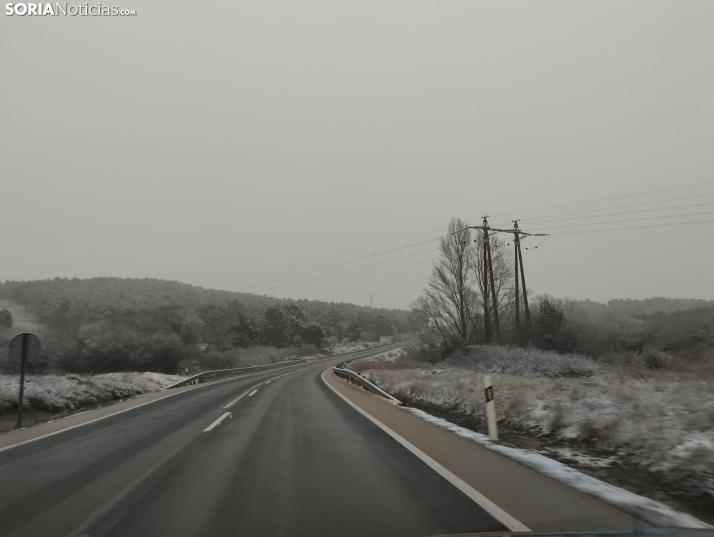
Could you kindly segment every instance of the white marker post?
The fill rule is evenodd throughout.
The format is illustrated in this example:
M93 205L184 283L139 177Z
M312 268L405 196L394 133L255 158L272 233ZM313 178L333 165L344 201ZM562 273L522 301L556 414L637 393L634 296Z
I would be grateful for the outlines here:
M495 405L493 387L491 377L490 375L484 375L484 384L486 400L487 421L490 440L497 441L498 439L498 434L495 413Z

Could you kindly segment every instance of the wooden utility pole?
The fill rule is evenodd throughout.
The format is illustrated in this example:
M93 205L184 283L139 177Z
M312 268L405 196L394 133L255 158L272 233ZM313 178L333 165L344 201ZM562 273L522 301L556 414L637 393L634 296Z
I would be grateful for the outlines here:
M519 271L520 273L520 282L522 286L523 301L528 335L528 346L532 346L532 328L528 303L527 292L522 257L521 244L521 237L536 236L547 236L547 234L536 234L526 233L520 230L518 226L518 220L515 220L513 229L508 230L492 228L492 230L502 232L514 234L514 249L515 257L514 261L515 285L515 304L516 312L515 319L518 342L520 345L520 322Z
M488 227L486 217L483 217L484 225L482 228L484 236L483 247L483 260L482 264L483 270L483 299L484 319L484 343L489 344L491 343L491 324L490 320L489 291L489 279L488 260L489 238Z
M490 246L488 218L486 215L483 219L483 225L471 227L482 231L484 235L483 254L483 275L484 305L484 342L490 345L492 338L491 309L493 312L494 322L499 345L502 345L498 315L498 306L493 275L492 259ZM491 299L491 305L488 304ZM489 298L489 290L491 295Z
M515 313L516 335L519 345L521 341L520 324L520 297L519 284L521 285L528 336L528 346L532 346L532 329L522 257L520 242L522 237L537 236L549 236L541 233L534 234L521 231L518 226L518 220L515 220L513 229L504 229L490 228L487 220L488 216L484 216L482 226L470 226L466 229L474 229L484 232L483 250L484 330L484 343L491 343L491 334L490 312L492 307L499 344L502 344L498 316L498 308L493 271L489 235L489 231L509 233L514 234L515 302L516 311ZM492 303L489 306L489 289Z
M522 253L520 243L520 239L521 231L519 230L517 221L514 221L514 242L517 253L516 258L516 289L518 289L518 269L520 269L520 273L523 291L523 299L525 316L526 320L528 339L528 346L532 346L532 329L527 296L527 289L526 285L522 259ZM516 305L515 305L517 314L516 323L519 331L518 322L519 300L517 292L516 297Z
M517 240L518 234L515 234L514 239L514 262L515 284L515 321L516 343L519 347L521 344L520 321L519 292L519 241ZM517 220L514 221L514 226L517 226Z
M493 305L493 314L498 341L499 345L502 345L498 314L497 299L493 274L492 260L490 244L490 241L487 240L488 247L487 251L488 255L488 264L490 280L490 286ZM486 233L488 233L488 224L485 217L484 220L484 226L486 229Z

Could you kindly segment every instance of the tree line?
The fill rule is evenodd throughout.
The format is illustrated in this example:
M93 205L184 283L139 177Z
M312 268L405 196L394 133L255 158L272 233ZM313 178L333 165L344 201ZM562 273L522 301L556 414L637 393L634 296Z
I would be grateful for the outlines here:
M594 302L554 298L546 294L535 297L529 289L533 344L542 348L562 352L584 353L595 356L618 351L641 352L650 347L668 352L690 345L714 345L714 301L694 299L670 299L659 297L642 300L616 299L604 304ZM421 295L411 306L418 321L424 346L436 350L436 356L446 356L467 346L486 342L487 327L493 334L494 317L490 316L490 326L485 326L484 305L490 291L485 289L483 274L483 235L467 228L468 223L455 217L448 225L447 233L439 241L439 259L434 263L426 287ZM516 345L525 343L515 330L514 255L501 238L491 236L490 240L501 337L502 343ZM521 303L521 334L525 329L525 312Z
M275 360L291 353L310 352L345 341L377 341L382 337L413 332L416 323L410 311L370 308L351 304L301 300L296 301L251 294L205 289L181 283L152 279L95 278L85 280L57 278L27 282L7 281L0 284L0 297L27 308L44 326L43 340L45 348L41 363L34 364L38 370L93 371L149 370L173 373L181 363L198 355L228 368L249 354L238 351L257 347L286 351L269 353ZM11 337L12 315L0 311L0 340Z

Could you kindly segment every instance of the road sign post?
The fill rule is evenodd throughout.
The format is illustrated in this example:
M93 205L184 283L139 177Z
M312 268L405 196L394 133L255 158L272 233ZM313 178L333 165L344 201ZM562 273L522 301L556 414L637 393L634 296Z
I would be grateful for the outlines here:
M41 345L39 338L35 335L28 332L17 334L10 342L9 347L9 357L20 362L20 380L18 401L17 424L17 429L21 428L22 422L22 413L24 392L25 372L27 360L34 358L40 354Z
M489 438L494 441L498 441L498 434L495 413L495 404L492 380L490 375L484 375L484 384L486 400L487 421L488 427Z

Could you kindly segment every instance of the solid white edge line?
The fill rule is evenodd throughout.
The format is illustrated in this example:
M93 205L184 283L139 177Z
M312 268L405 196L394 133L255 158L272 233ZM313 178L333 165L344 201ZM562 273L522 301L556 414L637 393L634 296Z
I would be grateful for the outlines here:
M324 377L326 373L331 372L331 368L327 368L321 375L323 382L344 401L376 425L411 452L462 492L496 519L514 532L531 532L529 528L494 503L432 458L351 401L329 384Z
M167 396L140 404L127 409L120 410L104 416L100 417L36 437L0 448L1 452L49 437L80 427L94 423L144 406L150 404L161 401L179 394L214 385L235 380L239 380L262 374L263 372L257 372L246 375L226 378L207 383L203 383L195 385L188 390L178 391ZM285 373L282 376L321 365L321 362L312 366ZM67 416L68 418L96 410L95 408ZM151 393L157 393L163 389L156 392L149 392L141 395L147 395ZM325 361L337 358L333 357L325 359Z
M210 382L198 384L193 386L189 390L177 391L164 397L150 401L100 417L52 432L33 438L7 446L0 447L1 452L52 436L80 427L94 423L151 404L161 401L180 394L189 392L198 389L236 380L240 380L259 375L265 372L256 372L251 374L235 377L231 377ZM93 411L98 409L92 409L72 415L66 417L71 417ZM164 390L158 390L155 392L148 392L137 397L153 393L157 393Z
M221 424L221 422L227 418L228 417L232 418L232 413L230 412L226 412L222 415L207 427L203 432L210 432L216 427Z
M16 447L62 433L76 428L94 423L102 420L111 417L160 401L164 400L179 394L189 392L202 386L200 384L189 390L173 393L164 397L125 409L78 424L43 435L7 446L0 448L0 452ZM203 386L207 386L210 384L204 384ZM147 392L150 393L157 393L155 392Z
M255 393L257 393L258 390L256 389L252 391L252 392L248 394L248 397L252 397Z

